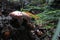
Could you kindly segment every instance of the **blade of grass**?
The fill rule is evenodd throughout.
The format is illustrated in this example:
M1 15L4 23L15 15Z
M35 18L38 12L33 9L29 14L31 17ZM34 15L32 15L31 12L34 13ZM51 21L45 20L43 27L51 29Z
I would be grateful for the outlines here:
M59 19L57 27L52 39L53 40L57 40L58 34L59 36L60 28L60 19Z

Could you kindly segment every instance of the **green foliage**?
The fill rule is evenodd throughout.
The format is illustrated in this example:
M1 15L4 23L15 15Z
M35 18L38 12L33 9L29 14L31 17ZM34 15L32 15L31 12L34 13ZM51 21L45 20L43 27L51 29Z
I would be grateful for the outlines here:
M52 22L53 23L48 23L51 21L57 21L60 16L60 10L47 10L49 11L45 11L36 15L40 17L37 21L40 20L40 24L42 20L42 24L44 25L44 28L48 29L56 26L57 24L56 25ZM37 24L38 24L38 23L37 22Z
M33 0L27 5L22 9L22 11L30 11L31 9L39 9L39 10L44 10L44 12L37 14L37 16L39 16L39 19L38 19L34 21L37 25L43 25L44 28L49 29L53 27L56 27L57 24L55 26L55 23L52 22L52 23L48 23L52 21L57 21L60 16L60 10L57 10L50 7L49 6L53 0L49 0L49 3L48 4L44 4L45 1L44 2L42 0L39 0L37 1L37 0ZM36 4L37 6L34 6ZM40 6L38 6L39 4ZM39 3L40 3L40 4Z
M45 10L43 7L33 6L31 6L27 5L27 7L26 5L24 9L21 10L24 11L31 11L29 10L34 9Z
M30 6L28 5L24 7L26 8L21 10L26 11L30 11L32 9L36 9L43 10L45 11L36 15L40 17L39 18L38 20L35 20L35 22L37 25L41 25L42 24L44 28L48 29L52 27L56 27L57 26L52 23L48 23L51 21L55 21L53 20L57 21L60 16L60 10L56 10L52 8L51 8L48 6L39 7L35 6ZM48 26L48 24L49 24L49 25Z

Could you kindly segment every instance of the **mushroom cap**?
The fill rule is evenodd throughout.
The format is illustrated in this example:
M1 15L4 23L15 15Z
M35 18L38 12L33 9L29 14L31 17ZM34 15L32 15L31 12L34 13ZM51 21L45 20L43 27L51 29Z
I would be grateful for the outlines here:
M27 17L31 17L25 12L18 11L14 11L10 13L9 14L9 15L15 18L21 18L21 16Z

